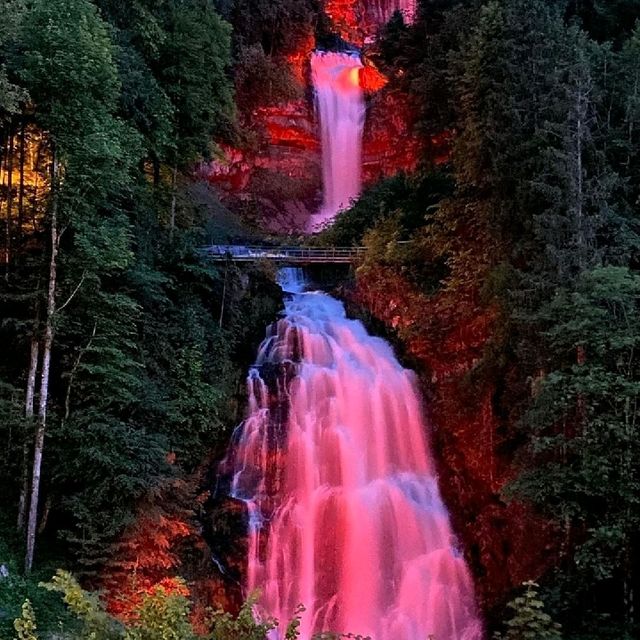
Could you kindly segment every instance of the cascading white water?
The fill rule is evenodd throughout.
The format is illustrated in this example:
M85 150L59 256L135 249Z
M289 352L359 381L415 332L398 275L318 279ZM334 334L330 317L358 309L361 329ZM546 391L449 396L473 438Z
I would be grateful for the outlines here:
M363 66L359 55L344 53L318 51L314 53L311 60L312 76L321 131L323 190L324 197L321 211L310 217L309 231L315 231L333 219L340 210L346 208L360 193L361 187L362 137L365 114L363 92L360 85L359 71Z
M283 318L271 327L248 377L249 413L221 469L231 478L231 494L246 503L249 516L248 590L261 589L260 613L287 621L301 602L307 608L300 627L302 640L320 631L345 632L367 635L376 640L481 640L484 631L476 613L472 583L466 563L458 550L438 488L434 467L428 448L424 418L413 374L400 366L387 342L369 335L361 323L346 318L342 303L320 292L302 293L302 272L288 270L278 279L289 292ZM283 639L282 629L273 637Z

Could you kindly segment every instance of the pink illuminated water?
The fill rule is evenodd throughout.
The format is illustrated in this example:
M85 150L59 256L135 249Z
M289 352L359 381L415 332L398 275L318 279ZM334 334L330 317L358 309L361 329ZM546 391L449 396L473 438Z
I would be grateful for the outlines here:
M363 93L359 83L359 71L363 66L358 54L317 51L313 55L311 61L312 75L320 124L321 137L323 189L324 198L321 210L309 220L309 230L316 230L332 220L339 211L349 206L350 202L360 194L361 187L362 137L365 114Z
M240 428L239 438L224 464L232 478L232 495L246 503L250 518L247 590L261 589L260 612L287 622L300 602L308 608L302 619L301 638L306 640L319 631L348 632L370 636L374 640L474 640L483 638L482 627L476 613L471 577L451 530L447 511L441 499L426 436L426 427L413 374L400 366L387 342L369 335L361 323L346 318L342 304L326 294L316 292L290 294L283 318L273 325L260 348L257 363L249 374L249 416ZM282 285L287 291L302 291L295 271L288 271Z

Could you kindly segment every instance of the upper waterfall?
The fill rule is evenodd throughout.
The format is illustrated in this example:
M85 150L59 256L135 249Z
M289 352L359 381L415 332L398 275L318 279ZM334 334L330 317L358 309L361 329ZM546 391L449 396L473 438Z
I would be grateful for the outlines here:
M360 86L359 71L363 65L358 54L319 51L313 54L311 61L312 75L321 132L323 190L324 198L321 210L310 218L309 230L313 231L333 219L338 212L349 205L351 200L359 196L361 188L362 138L365 114L363 92Z
M322 631L349 632L370 636L374 640L480 640L484 635L476 612L471 577L453 535L439 491L419 395L412 372L402 369L386 341L370 336L360 322L347 319L342 304L328 295L315 292L289 294L283 318L271 327L248 378L249 412L221 469L229 476L232 495L246 503L249 516L248 591L261 590L260 612L286 622L301 602L307 609L300 628L302 640ZM279 279L290 290L301 291L300 273L289 271ZM273 636L282 640L283 630Z

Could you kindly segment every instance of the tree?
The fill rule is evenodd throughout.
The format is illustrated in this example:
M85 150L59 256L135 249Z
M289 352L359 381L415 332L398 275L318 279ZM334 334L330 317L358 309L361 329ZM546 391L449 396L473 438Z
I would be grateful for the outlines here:
M171 4L167 16L168 37L160 56L161 82L174 108L173 130L174 140L170 161L172 168L171 188L172 196L169 225L172 233L176 222L176 202L178 170L192 165L196 160L209 158L214 134L219 134L226 129L233 110L231 87L227 73L230 56L230 28L216 12L210 0L189 0L189 2Z
M299 45L313 35L314 27L319 11L319 3L315 0L230 0L231 7L227 7L227 17L234 26L234 36L239 46L261 45L267 56L283 55L297 51Z
M511 601L507 605L513 612L513 617L506 622L507 630L504 634L498 633L494 634L494 640L522 640L526 639L537 640L561 640L561 626L553 621L551 617L544 611L544 604L540 599L538 593L539 585L532 581L524 582L525 592Z
M639 488L637 404L640 387L636 351L640 336L637 307L640 293L640 277L626 268L609 266L583 272L574 289L560 289L551 301L539 311L541 325L545 327L547 356L553 368L543 380L523 423L533 435L526 455L531 455L526 471L511 490L525 496L539 505L561 524L568 523L565 565L567 579L564 598L577 597L595 615L606 607L623 612L623 619L630 625L630 593L634 563L638 552L637 530L640 519L637 496ZM577 361L576 352L585 354Z
M39 125L47 133L52 161L49 185L49 211L48 224L50 235L48 281L44 319L37 428L35 441L27 537L26 570L30 571L33 561L38 513L42 458L47 421L51 356L56 321L60 311L57 304L59 251L61 246L61 236L70 225L77 224L79 228L96 206L126 182L130 156L122 151L132 142L132 137L124 125L114 117L118 84L117 71L113 61L113 52L107 28L99 17L95 8L88 0L55 0L35 4L23 31L24 45L21 74L37 109Z
M6 117L19 111L19 103L27 97L24 89L8 78L6 65L7 59L7 51L6 47L9 41L14 38L26 11L26 5L24 0L6 0L4 8L4 17L0 29L0 125Z

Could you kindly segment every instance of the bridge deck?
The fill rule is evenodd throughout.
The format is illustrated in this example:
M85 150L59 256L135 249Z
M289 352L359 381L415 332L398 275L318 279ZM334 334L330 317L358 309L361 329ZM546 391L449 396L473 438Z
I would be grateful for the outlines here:
M365 247L279 247L257 246L227 245L212 245L201 249L212 261L225 261L248 262L265 260L285 264L326 264L330 263L343 264L353 263L364 256Z

